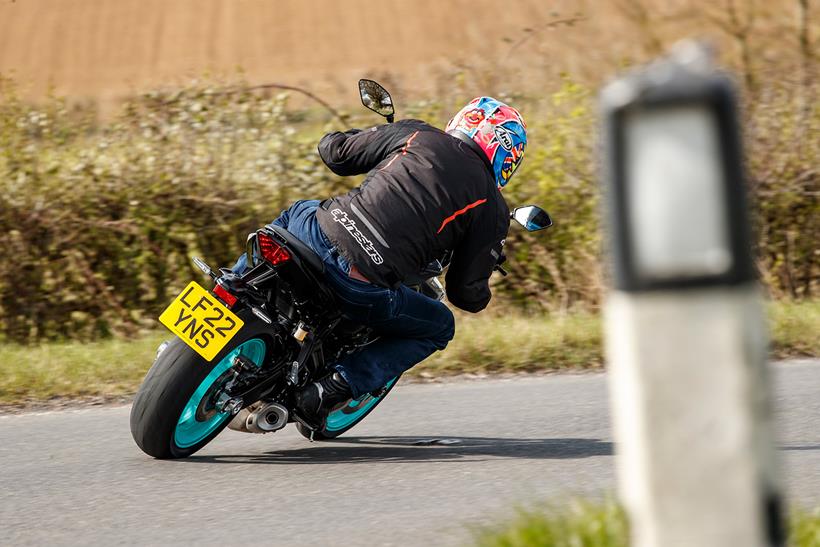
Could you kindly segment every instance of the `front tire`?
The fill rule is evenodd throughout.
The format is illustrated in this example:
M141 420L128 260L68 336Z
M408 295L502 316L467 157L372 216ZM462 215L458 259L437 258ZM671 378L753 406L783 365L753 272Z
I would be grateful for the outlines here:
M252 317L242 317L246 324L228 346L221 351L211 362L207 362L179 338L174 338L158 356L143 382L135 398L130 415L131 432L136 443L146 454L159 459L184 458L198 451L218 435L230 421L232 414L219 412L214 408L212 396L226 381L235 356L240 352L260 367L270 359L271 349L271 338L259 321Z
M358 398L349 400L329 413L321 428L313 432L300 423L296 424L298 431L306 438L314 440L328 440L338 437L352 428L363 420L387 395L398 381L399 377L389 380L385 387L385 391L380 397L376 397L369 393Z

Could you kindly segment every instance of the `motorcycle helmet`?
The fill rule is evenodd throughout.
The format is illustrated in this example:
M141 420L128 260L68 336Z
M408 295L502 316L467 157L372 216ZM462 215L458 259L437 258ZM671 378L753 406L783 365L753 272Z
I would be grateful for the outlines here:
M517 110L493 98L484 96L473 99L450 120L445 129L447 133L464 140L471 139L488 159L499 190L506 185L522 161L527 142L526 125Z

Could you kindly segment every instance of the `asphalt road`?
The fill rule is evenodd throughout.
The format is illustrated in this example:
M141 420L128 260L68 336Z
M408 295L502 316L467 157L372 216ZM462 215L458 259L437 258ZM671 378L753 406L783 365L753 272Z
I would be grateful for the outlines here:
M367 420L336 443L308 443L292 427L263 437L227 431L194 457L181 461L156 461L142 454L130 438L127 406L0 416L0 545L236 544L297 545L436 545L469 543L472 528L510 515L513 505L542 500L562 500L571 495L599 496L614 489L613 450L608 422L605 376L598 373L399 386ZM808 507L820 504L820 360L779 364L775 374L781 451L790 499ZM431 439L457 440L455 444L428 444Z

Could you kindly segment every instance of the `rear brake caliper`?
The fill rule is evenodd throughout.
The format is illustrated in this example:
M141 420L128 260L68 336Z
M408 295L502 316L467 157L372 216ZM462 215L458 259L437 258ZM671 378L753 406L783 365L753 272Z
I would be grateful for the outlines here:
M256 374L258 368L254 362L248 358L241 354L238 354L233 361L232 366L239 374L246 373Z
M233 358L231 371L234 375L227 383L218 395L215 406L222 412L228 412L235 416L244 406L244 400L240 397L232 396L232 393L241 393L256 379L259 369L253 361L241 354Z

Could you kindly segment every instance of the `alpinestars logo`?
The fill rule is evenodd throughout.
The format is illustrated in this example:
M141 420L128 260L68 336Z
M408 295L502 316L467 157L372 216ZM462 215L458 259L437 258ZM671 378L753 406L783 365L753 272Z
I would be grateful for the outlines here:
M355 221L351 220L345 212L337 208L331 210L334 221L339 222L357 242L368 255L375 264L380 264L384 262L383 258L375 248L373 244L357 227Z

